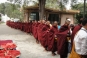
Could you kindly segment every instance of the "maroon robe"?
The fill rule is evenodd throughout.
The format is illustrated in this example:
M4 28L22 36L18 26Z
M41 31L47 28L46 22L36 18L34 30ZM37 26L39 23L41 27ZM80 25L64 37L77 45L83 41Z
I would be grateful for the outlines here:
M25 32L29 33L30 32L29 28L30 29L29 23L26 23L25 28Z
M39 24L38 28L37 29L38 35L38 39L41 43L42 33L42 29L45 24Z
M57 26L52 26L52 27L49 32L48 35L49 35L48 38L48 50L51 51L53 50L55 43L54 45L55 40L55 36L58 32L58 30Z
M17 29L19 29L20 25L19 26L19 22L17 22Z
M25 23L25 32L28 32L28 23Z
M73 32L72 31L71 41L71 45L73 45L73 42L75 34L81 29L82 25L80 24L76 26L75 25Z
M23 31L23 27L24 23L21 23L21 31Z
M32 26L32 33L34 36L34 29L35 23L33 21Z
M33 25L33 35L35 38L36 28L36 24L38 24L34 22Z
M35 28L35 32L34 36L37 41L38 39L38 31L37 33L38 25L41 23L36 23Z
M41 31L42 31L42 36L41 43L43 47L46 47L47 46L48 38L48 32L50 28L50 26L48 25L44 25Z
M24 26L24 32L26 32L27 28L27 23L25 23Z
M32 24L34 23L30 22L30 33L32 33Z
M22 30L23 31L25 31L25 23L23 23Z
M67 34L69 30L69 27L65 25L61 26L61 27L58 34L57 33L58 38L57 43L58 41L57 46L57 53L61 55L64 55L68 53L68 45Z
M34 31L33 30L33 34L36 40L37 37L37 23L34 23L33 29Z

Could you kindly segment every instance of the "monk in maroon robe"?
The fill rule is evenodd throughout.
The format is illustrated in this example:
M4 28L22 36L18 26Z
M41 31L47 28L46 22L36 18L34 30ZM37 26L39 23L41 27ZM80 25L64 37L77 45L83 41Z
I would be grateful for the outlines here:
M36 43L39 43L38 36L38 27L40 23L40 22L39 20L36 24L35 29L35 35Z
M42 31L42 37L41 42L42 46L46 49L44 50L47 50L48 40L48 34L50 27L50 21L47 21L45 25L43 27L41 31Z
M48 50L51 51L52 51L52 55L57 55L55 53L57 50L57 36L58 30L57 25L57 21L55 21L53 25L49 31L48 42Z
M23 32L25 29L25 22L23 22L22 29Z
M28 22L27 25L27 33L30 33L30 22Z
M41 22L38 27L37 30L38 34L38 38L39 42L41 42L42 36L42 31L41 31L43 27L45 24L45 20L41 20Z
M64 25L62 26L61 27L58 34L57 35L58 38L57 43L58 41L57 46L57 51L60 56L60 58L67 58L68 54L68 37L70 37L70 31L69 33L70 28L69 27L70 21L68 20L66 20Z
M29 24L30 28L30 36L32 33L32 24L33 24L31 20L30 22L30 26Z
M28 32L27 31L28 27L27 29L28 25L28 22L25 22L24 27L24 32Z
M21 22L21 31L23 31L23 24L25 23Z
M37 21L34 22L33 31L35 39L37 38Z
M81 29L82 25L81 25L83 18L81 18L79 24L76 26L74 28L72 32L71 41L71 46L73 46L73 42L75 34Z
M33 21L32 24L32 35L34 35L34 31L35 21Z

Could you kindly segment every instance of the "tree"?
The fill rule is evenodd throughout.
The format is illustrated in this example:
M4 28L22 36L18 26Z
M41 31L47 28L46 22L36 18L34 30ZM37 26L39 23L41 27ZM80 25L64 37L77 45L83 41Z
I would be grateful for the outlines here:
M11 3L18 4L22 5L22 8L26 8L25 7L30 5L28 4L32 1L33 1L34 4L39 4L39 16L40 18L38 19L43 19L44 17L44 15L45 7L49 8L47 7L51 8L56 9L63 11L61 10L66 9L65 7L69 2L70 1L71 1L71 6L72 6L77 3L78 0L41 0L37 0L39 2L36 2L36 0L12 0L7 0L11 2Z
M45 4L46 0L39 0L39 16L40 18L38 19L43 19L44 17L45 8Z
M11 19L13 10L12 4L6 3L5 4L5 14L7 14Z
M81 12L78 14L76 14L76 18L78 21L79 23L79 20L82 16L83 18L84 8L84 3L78 3L80 4L76 4L72 6L72 9L75 10L79 10ZM87 11L85 11L85 16L87 19ZM87 8L87 2L86 4L86 10Z
M4 9L5 11L5 5L6 4L2 3L0 5L0 13L5 14Z
M22 4L22 0L6 0L14 4Z
M46 8L50 8L59 10L60 9L59 2L56 1L58 0L46 0L45 8L46 6Z
M17 4L8 3L7 2L5 3L0 4L0 13L5 14L6 14L11 18L15 18L22 19L23 18L23 14L24 13L20 12L20 6L21 5Z

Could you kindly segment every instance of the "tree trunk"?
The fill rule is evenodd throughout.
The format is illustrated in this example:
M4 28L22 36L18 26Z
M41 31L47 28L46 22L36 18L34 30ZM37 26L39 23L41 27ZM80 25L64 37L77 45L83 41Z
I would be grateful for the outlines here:
M84 0L84 9L83 18L85 18L85 10L86 6L85 8L86 4L86 0Z
M44 15L45 9L45 4L46 0L39 0L39 20L40 20L44 19Z

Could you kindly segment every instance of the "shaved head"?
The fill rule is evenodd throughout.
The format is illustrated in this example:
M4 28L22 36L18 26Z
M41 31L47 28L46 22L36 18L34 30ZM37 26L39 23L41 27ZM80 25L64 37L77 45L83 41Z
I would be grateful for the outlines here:
M58 22L56 21L54 21L53 25L56 26L58 25Z
M35 22L36 23L37 23L36 19Z
M50 21L47 21L46 24L49 25L50 25Z
M56 21L54 21L54 24L58 24L58 22Z
M67 20L66 19L65 24L69 25L71 21Z
M47 21L43 20L42 19L42 23L45 23Z

